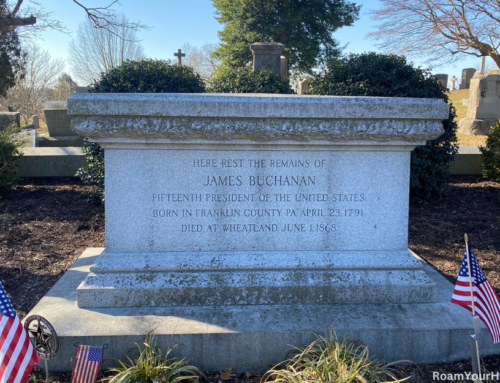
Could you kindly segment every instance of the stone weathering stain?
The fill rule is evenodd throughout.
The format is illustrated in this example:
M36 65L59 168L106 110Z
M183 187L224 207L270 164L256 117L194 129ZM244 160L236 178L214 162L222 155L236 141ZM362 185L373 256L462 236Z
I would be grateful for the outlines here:
M103 146L106 151L106 247L77 291L79 307L92 307L263 304L405 303L435 302L436 288L408 249L408 208L410 151L443 133L441 120L447 118L449 106L440 100L385 98L254 95L77 94L67 101L73 129Z

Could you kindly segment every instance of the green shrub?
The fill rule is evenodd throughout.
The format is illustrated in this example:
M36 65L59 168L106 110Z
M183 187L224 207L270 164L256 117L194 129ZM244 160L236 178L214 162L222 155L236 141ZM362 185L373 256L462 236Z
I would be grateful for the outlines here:
M20 130L15 123L3 129L0 129L0 195L5 195L18 180L18 171L20 164L20 157L22 154L19 149L23 143L16 135Z
M311 83L311 94L322 95L357 96L392 97L434 98L449 102L445 89L435 80L427 70L415 68L401 56L372 53L349 55L349 56L330 62L325 72L315 75ZM428 199L439 190L448 181L449 173L449 165L458 150L456 132L457 128L455 108L451 105L448 119L443 122L444 134L436 139L414 149L411 158L411 173L410 188L412 197L422 199Z
M160 348L155 346L152 333L148 333L142 347L136 343L139 352L138 357L133 360L128 357L129 365L119 361L121 368L114 368L109 371L118 373L110 380L110 383L165 383L188 382L198 382L199 377L203 375L197 368L188 364L184 359L167 358L172 349L168 349L165 356Z
M500 182L500 121L493 126L488 134L488 136L485 147L481 147L479 148L482 153L482 173L484 177L493 181Z
M295 349L295 355L286 362L285 368L281 370L275 369L269 370L266 376L276 376L275 383L306 383L314 382L319 383L333 382L354 383L363 382L370 383L392 381L398 381L390 364L383 365L369 358L368 346L346 339L339 341L334 331L330 330L325 336L317 335L315 340L307 346Z
M84 196L89 203L97 205L104 204L105 195L104 194L104 151L98 144L90 142L87 138L84 138L83 152L85 153L86 163L77 171L76 176L80 178L85 185L95 186L94 190L87 193Z
M293 92L290 86L289 79L276 74L270 70L262 70L255 72L249 67L231 69L225 66L221 66L216 71L214 75L207 81L209 85L209 91L212 93L255 93L292 94Z
M100 79L93 84L89 91L93 93L199 93L205 91L205 86L200 76L193 71L191 67L174 65L169 61L161 60L143 59L136 61L127 61L120 66L102 74ZM83 149L86 157L86 163L76 174L85 184L97 186L94 190L86 195L88 201L95 204L104 203L104 150L97 144L85 140Z
M173 65L170 61L147 59L143 59L136 61L132 61L128 60L121 65L107 72L102 74L100 79L94 83L89 92L102 93L200 93L205 91L205 86L203 81L199 75L195 73L191 67L180 65Z

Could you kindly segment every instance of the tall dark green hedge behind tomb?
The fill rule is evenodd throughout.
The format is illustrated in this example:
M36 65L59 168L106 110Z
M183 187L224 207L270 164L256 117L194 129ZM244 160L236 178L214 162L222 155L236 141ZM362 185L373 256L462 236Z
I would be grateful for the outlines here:
M405 57L394 55L385 55L371 52L360 54L354 54L329 62L325 71L314 76L311 82L311 94L320 95L355 96L431 98L441 99L448 103L449 101L446 91L438 82L433 79L429 71L414 67L406 61ZM432 141L428 141L426 145L417 147L412 151L410 188L411 196L418 199L428 199L437 193L448 180L450 163L458 150L456 133L457 129L455 108L451 105L448 119L443 122L444 134Z

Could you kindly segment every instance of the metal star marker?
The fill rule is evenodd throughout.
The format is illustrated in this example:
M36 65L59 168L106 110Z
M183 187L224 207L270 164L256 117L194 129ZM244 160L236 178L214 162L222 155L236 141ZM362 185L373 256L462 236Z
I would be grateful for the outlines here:
M36 351L47 353L51 352L51 344L48 342L53 338L52 334L48 334L44 332L42 324L38 320L38 323L34 326L35 328L34 330L30 329L28 330L30 338L34 338L34 346Z
M55 356L58 352L59 344L57 335L54 329L46 319L37 315L33 315L25 320L24 327L28 334L31 342L39 357L39 358L47 360Z

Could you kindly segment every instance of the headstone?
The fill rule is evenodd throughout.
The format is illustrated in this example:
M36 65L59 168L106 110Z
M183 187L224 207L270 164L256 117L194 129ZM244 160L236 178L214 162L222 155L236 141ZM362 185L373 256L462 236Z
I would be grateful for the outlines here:
M466 68L462 70L462 77L460 87L460 89L469 89L470 87L470 82L476 71L475 68Z
M305 79L300 82L299 87L298 94L302 95L306 95L310 93L310 81L309 79Z
M448 75L446 74L437 74L433 77L446 89L447 89L448 83Z
M491 128L497 123L500 118L500 70L494 70L489 72L487 77L480 72L476 72L470 83L469 96L467 112L467 117L459 121L459 132L466 134L479 135L487 135Z
M450 78L450 82L451 86L450 90L455 90L455 84L457 80L457 79L454 75Z
M182 53L181 49L178 49L177 53L173 53L175 54L173 55L177 57L177 65L182 65L182 57L185 57L186 56L185 53Z
M279 75L282 73L281 66L281 56L285 48L285 45L278 43L254 43L250 46L253 56L253 70L257 71L261 69L266 69L270 70Z
M19 127L20 125L20 112L0 112L0 130L1 130L5 128L14 123L15 124Z
M83 138L75 133L71 128L71 117L67 113L67 101L46 101L44 111L49 137L39 137L38 142L39 146L44 147L54 147L83 146Z
M411 150L443 134L442 120L448 116L450 106L438 99L421 99L274 95L132 94L75 94L67 101L73 129L105 148L106 192L106 247L77 291L78 307L258 305L412 303L436 302L436 286L422 269L422 264L408 252L408 217Z
M281 67L281 76L288 78L288 61L286 57L282 56L281 55L280 61L281 59L280 69Z
M39 116L36 114L32 116L33 125L33 129L39 129Z
M77 86L76 89L76 93L88 93L88 91L89 87L81 86Z

